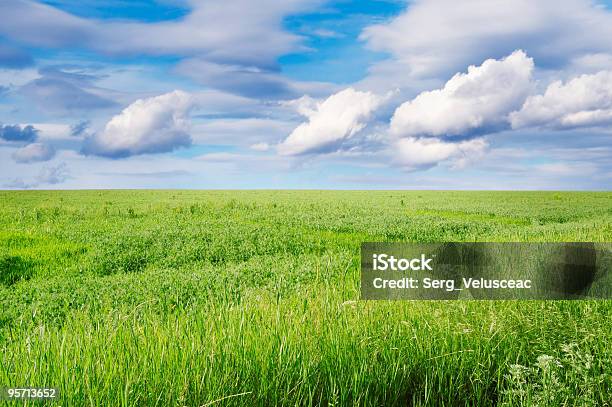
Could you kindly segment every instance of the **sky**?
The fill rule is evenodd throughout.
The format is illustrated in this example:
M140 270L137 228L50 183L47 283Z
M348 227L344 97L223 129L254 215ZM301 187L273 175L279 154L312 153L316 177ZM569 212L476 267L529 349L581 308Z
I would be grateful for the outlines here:
M0 0L0 189L178 188L197 189L425 189L514 190L612 190L612 1L565 0L515 1L393 0L220 0Z

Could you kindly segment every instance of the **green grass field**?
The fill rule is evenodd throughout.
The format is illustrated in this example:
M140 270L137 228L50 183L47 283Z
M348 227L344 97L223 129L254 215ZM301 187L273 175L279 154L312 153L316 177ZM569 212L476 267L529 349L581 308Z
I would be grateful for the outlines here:
M612 399L612 301L359 301L359 248L362 241L612 241L612 193L484 192L174 191L34 192L0 192L0 386L48 386L60 389L60 406L347 405L541 405L609 406Z

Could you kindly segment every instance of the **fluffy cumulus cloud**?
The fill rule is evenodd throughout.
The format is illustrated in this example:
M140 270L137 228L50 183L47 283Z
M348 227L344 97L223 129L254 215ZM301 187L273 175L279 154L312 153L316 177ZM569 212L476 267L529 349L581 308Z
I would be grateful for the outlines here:
M563 129L585 127L612 126L612 71L603 71L596 74L578 76L566 82L556 81L550 84L543 94L530 96L525 102L520 110L510 115L513 128L533 127L538 126L556 129Z
M27 163L47 161L51 159L55 156L55 150L52 146L42 143L32 143L15 151L12 156L15 161L21 163Z
M348 88L330 96L325 100L318 103L308 98L301 99L296 106L299 113L307 117L308 121L301 124L278 146L278 152L283 155L299 155L313 153L322 153L332 151L339 148L343 141L352 137L363 129L367 124L373 113L383 102L383 98L370 92L358 91L352 88Z
M371 26L365 29L361 37L373 49L390 53L392 58L381 62L373 69L374 73L389 76L403 76L408 83L416 78L439 77L459 70L490 57L498 58L517 49L523 49L544 67L561 67L586 54L612 54L612 12L591 0L541 0L537 1L525 0L508 1L502 0L467 0L458 2L454 0L411 1L405 11L389 21Z
M481 138L457 142L449 142L436 138L423 138L409 137L396 140L394 144L395 162L406 169L411 170L421 170L431 168L441 162L450 160L454 168L462 168L474 160L482 156L486 150L488 145L486 141Z
M131 104L107 123L104 130L88 138L84 147L84 153L114 158L120 158L135 155L169 152L179 147L191 145L191 137L189 133L189 121L188 114L193 105L193 97L187 93L179 90L146 99L140 99Z
M489 59L479 66L469 66L467 73L457 73L440 89L423 92L412 100L404 103L396 109L391 121L390 130L394 136L402 137L423 136L464 136L488 132L508 126L508 114L521 106L531 88L531 80L534 63L523 51L516 51L501 60Z
M4 125L0 124L0 138L7 141L26 142L30 142L35 140L38 136L38 130L31 125L22 126L18 125Z
M389 136L386 141L395 163L409 170L424 170L448 161L455 169L463 167L485 154L488 145L486 141L478 136L510 127L509 114L519 109L533 88L532 76L535 62L523 52L518 50L503 58L486 60L480 66L470 66L466 73L457 73L441 88L421 93L414 98L401 104L394 112L389 127ZM331 96L322 103L307 97L286 103L310 119L296 128L278 148L280 154L293 155L312 153L323 153L340 150L344 142L363 129L371 121L373 112L380 106L382 99L369 92L357 91L350 88Z

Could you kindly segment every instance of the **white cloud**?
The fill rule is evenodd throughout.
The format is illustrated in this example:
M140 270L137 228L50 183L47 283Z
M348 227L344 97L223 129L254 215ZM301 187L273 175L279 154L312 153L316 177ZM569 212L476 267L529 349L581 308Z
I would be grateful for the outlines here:
M318 100L308 95L305 95L299 98L287 101L280 101L281 106L285 106L296 111L302 116L309 117L317 111L319 102Z
M191 137L188 132L189 126L188 112L193 105L193 99L190 94L177 90L172 92L146 99L140 99L131 104L107 123L103 131L96 134L87 140L84 150L84 153L115 158L125 157L140 154L168 152L182 146L187 146L191 144Z
M467 73L457 73L440 89L423 92L414 99L404 103L397 108L392 118L390 130L393 135L401 137L410 136L458 136L495 130L507 125L507 114L521 105L531 88L531 79L534 63L523 51L516 51L502 60L488 59L479 66L470 66Z
M417 170L426 169L434 166L443 161L451 160L453 168L462 168L470 162L481 157L484 153L488 146L487 142L482 138L458 142L448 142L435 138L420 138L410 137L397 140L394 145L395 162L409 170Z
M36 162L47 161L51 159L55 156L55 149L51 146L46 144L40 143L32 143L15 151L12 156L15 161L21 163L29 163Z
M270 147L268 143L262 142L258 143L256 143L251 145L250 148L255 151L259 151L261 152L268 151Z
M194 143L199 144L231 144L246 147L261 142L272 143L276 143L292 130L295 126L295 122L286 121L266 118L223 118L207 120L193 124L191 133Z
M338 32L332 30L324 29L316 29L312 31L312 35L325 39L331 39L342 38L344 35Z
M541 173L556 176L568 177L575 176L586 176L591 175L597 172L597 166L591 163L583 163L553 162L554 163L542 164L534 166L534 170L535 170Z
M42 140L70 140L72 136L71 137L70 130L70 126L65 124L51 123L33 123L32 125L39 131L38 138Z
M206 164L215 167L209 167L213 173L217 173L221 170L225 176L231 173L239 174L243 177L248 174L250 175L267 171L271 171L276 174L285 173L290 169L290 163L285 158L274 155L250 154L222 152L204 154L193 158L193 162Z
M559 129L585 127L608 126L612 125L612 71L603 71L596 74L578 76L565 83L556 81L549 85L543 94L530 96L519 111L513 112L510 116L513 128L531 127L537 126L548 127Z
M352 88L348 88L328 97L325 101L313 105L311 100L306 98L297 103L298 111L308 117L308 121L301 124L278 146L278 152L283 155L297 155L331 151L345 140L351 138L365 127L373 112L379 107L384 99L370 92L357 91Z
M581 74L592 73L597 73L604 70L612 69L612 53L588 53L590 54L581 55L573 59L571 63L571 70Z
M516 49L523 49L545 67L562 67L575 58L585 54L612 53L612 12L591 0L518 0L514 1L496 0L485 1L479 0L429 0L409 2L405 11L390 21L366 27L361 36L373 50L391 53L391 58L375 65L373 75L386 75L389 82L401 76L408 85L417 78L440 77L487 58L505 56Z

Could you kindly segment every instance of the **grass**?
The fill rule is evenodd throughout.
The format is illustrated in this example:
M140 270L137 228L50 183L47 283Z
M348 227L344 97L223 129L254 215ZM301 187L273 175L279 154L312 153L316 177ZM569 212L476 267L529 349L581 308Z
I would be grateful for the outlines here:
M612 240L612 193L478 192L186 191L45 191L36 192L0 192L0 386L58 386L61 406L339 405L552 405L608 406L612 397L611 301L458 301L418 302L356 301L359 296L359 248L361 241L585 241L608 242Z

